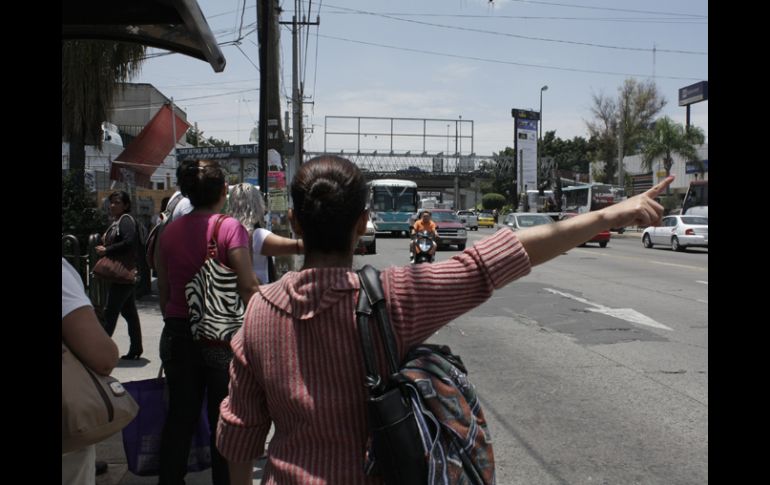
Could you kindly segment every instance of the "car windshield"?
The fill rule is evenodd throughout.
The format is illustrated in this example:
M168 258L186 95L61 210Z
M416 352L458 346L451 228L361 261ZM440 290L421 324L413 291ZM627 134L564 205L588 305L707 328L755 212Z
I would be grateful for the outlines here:
M682 217L681 219L684 224L699 225L708 225L708 218L702 217L698 217L690 216L688 217Z
M554 222L549 216L541 215L519 215L515 218L517 218L519 227L530 227L538 225L547 224Z
M432 220L439 222L458 222L458 218L455 214L447 212L432 212Z

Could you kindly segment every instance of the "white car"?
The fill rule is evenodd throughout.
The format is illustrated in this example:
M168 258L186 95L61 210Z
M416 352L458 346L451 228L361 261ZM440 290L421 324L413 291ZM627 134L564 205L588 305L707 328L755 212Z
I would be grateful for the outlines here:
M370 217L367 221L366 233L359 238L357 250L361 251L365 254L376 254L376 231L374 225Z
M669 246L675 251L683 251L688 247L704 247L708 248L708 217L685 215L671 215L663 218L659 225L647 227L642 234L642 242L645 248L651 248L656 244Z
M461 210L456 212L456 216L457 215L461 223L463 223L468 230L478 230L478 219L476 215L473 211L467 210Z

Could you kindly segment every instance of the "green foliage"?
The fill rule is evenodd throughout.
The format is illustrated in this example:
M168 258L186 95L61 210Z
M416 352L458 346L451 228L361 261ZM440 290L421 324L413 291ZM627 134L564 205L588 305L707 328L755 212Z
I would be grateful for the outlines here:
M488 193L482 196L482 207L485 209L496 209L499 211L506 203L506 197L498 193Z
M78 238L81 253L85 255L89 236L94 233L104 233L108 224L107 215L97 207L94 193L85 192L82 187L75 183L74 178L71 174L62 175L62 235L71 234Z

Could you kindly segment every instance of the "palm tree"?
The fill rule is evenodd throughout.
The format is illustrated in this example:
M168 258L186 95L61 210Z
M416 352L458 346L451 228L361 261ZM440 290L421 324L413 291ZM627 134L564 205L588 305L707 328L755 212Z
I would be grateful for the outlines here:
M682 157L687 161L698 161L696 146L704 143L705 138L702 130L697 127L691 127L687 130L680 124L667 117L663 117L655 122L654 128L642 141L641 147L642 155L642 168L651 171L653 162L658 158L662 158L666 176L670 175L673 159L672 155L676 154ZM667 195L670 195L670 186L667 190Z
M112 102L115 91L120 83L128 81L137 73L144 58L146 49L145 45L107 41L82 40L62 41L62 138L70 141L69 152L70 170L73 174L77 185L82 186L85 166L85 144L91 144L101 147L101 122L108 120L107 111Z

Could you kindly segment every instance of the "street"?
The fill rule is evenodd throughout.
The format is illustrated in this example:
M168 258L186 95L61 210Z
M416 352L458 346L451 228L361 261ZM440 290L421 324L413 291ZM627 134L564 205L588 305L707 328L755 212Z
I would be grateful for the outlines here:
M503 484L675 484L700 484L708 482L708 250L696 249L680 254L665 248L643 249L639 233L614 234L606 249L590 243L533 269L531 274L496 292L485 304L436 333L430 341L447 344L462 357L479 392L494 441L498 483ZM378 255L355 256L355 267L369 263L380 268L408 261L407 239L378 238ZM469 233L469 244L493 232L493 228ZM457 250L438 251L438 261L453 257Z
M594 244L575 249L533 269L529 275L494 293L486 303L438 331L429 341L448 345L468 366L470 379L476 385L493 439L498 484L703 484L708 482L708 250L698 248L681 253L665 248L643 249L639 232L613 236L606 249ZM156 347L162 326L155 294L138 301L146 353L139 362L121 362L112 375L124 381L155 377L159 366ZM141 485L155 483L152 477L138 477L126 472L119 434L97 446L97 456L110 462L110 476L99 477L99 484ZM354 256L354 267L371 264L378 268L408 263L408 239L377 235L377 255ZM128 347L126 325L120 318L114 338L122 350ZM194 485L208 483L209 471L188 474L187 483ZM468 245L495 232L492 228L469 233ZM437 252L438 262L458 254L456 248ZM254 483L260 483L262 461L254 473Z

